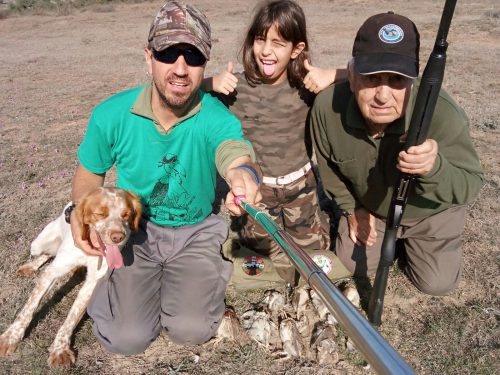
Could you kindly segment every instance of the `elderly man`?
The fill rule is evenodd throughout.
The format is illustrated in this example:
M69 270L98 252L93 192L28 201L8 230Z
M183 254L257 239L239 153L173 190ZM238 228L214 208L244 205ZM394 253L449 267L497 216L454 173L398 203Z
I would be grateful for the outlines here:
M152 81L143 86L122 92L109 98L94 109L78 153L80 163L73 180L73 201L77 202L88 192L103 185L106 172L116 164L119 187L133 191L141 197L144 213L139 232L132 236L123 253L125 267L108 272L97 287L88 308L89 315L94 319L94 332L105 348L112 352L129 355L141 352L157 337L163 327L172 340L179 343L197 344L209 340L217 330L225 309L225 290L231 274L231 263L223 259L220 252L228 233L227 223L220 217L212 214L217 170L225 179L230 187L226 202L227 207L235 214L243 213L234 202L235 196L243 196L250 203L260 200L258 185L260 174L253 165L253 149L243 138L240 122L217 100L199 90L211 47L210 27L207 18L198 8L175 1L169 1L159 11L151 24L145 58ZM76 245L90 255L102 255L98 240L82 241L77 217L73 213L69 216Z
M348 66L348 81L332 86L317 97L311 114L313 142L318 161L320 174L327 195L335 200L342 212L336 243L336 252L343 263L354 275L363 276L374 274L378 264L385 227L385 220L399 171L417 175L416 182L410 195L398 234L398 244L405 258L405 271L419 290L432 295L445 295L456 287L460 278L462 255L460 237L463 230L466 207L478 194L483 180L481 167L469 135L468 120L463 110L442 90L439 96L427 139L421 144L404 151L404 141L418 88L419 48L419 34L413 22L405 17L390 12L369 17L357 32L353 47L353 57Z

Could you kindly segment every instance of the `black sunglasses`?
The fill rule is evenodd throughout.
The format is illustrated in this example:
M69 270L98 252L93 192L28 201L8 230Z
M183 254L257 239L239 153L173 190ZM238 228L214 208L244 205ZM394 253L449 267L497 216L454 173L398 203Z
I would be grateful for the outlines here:
M198 49L194 47L190 48L180 48L173 46L161 51L157 51L153 50L153 55L156 60L163 63L171 64L175 63L180 55L182 55L186 61L187 65L194 67L198 67L204 65L206 61L205 57Z

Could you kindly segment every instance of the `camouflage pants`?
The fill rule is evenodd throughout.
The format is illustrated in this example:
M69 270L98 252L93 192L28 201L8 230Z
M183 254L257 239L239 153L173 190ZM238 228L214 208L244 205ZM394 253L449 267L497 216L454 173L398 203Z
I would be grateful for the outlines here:
M259 209L265 212L282 228L287 232L298 246L305 250L326 250L330 249L329 224L328 216L320 210L318 202L317 187L314 173L310 170L307 175L292 183L278 186L266 185L261 185L262 200L258 205ZM280 249L278 245L261 225L248 215L242 217L242 228L240 232L240 239L242 244L260 254L270 258L279 276L288 282L295 284L298 279L298 275L286 256Z

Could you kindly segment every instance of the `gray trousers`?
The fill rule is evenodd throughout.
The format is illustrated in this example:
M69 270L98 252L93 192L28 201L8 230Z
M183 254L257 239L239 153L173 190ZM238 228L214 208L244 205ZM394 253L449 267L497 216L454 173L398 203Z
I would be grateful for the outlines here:
M462 262L461 235L463 231L466 210L465 206L455 206L434 215L423 219L403 220L398 230L398 239L403 239L407 264L405 271L418 289L427 294L434 295L445 295L457 287L460 278ZM378 265L385 229L385 221L377 218L376 223L377 238L375 244L369 247L355 245L349 237L347 219L343 216L340 221L336 246L337 255L348 270L356 276L370 276L375 274Z
M161 227L149 221L142 220L139 232L134 234L122 252L124 259L125 267L108 272L100 281L95 290L88 308L88 313L94 321L93 331L104 347L111 352L128 355L143 352L160 333L163 326L172 341L183 344L198 344L208 341L215 333L219 325L225 309L225 291L232 272L232 264L221 257L221 246L227 238L228 230L226 222L220 216L212 215L201 222L194 225L178 227Z

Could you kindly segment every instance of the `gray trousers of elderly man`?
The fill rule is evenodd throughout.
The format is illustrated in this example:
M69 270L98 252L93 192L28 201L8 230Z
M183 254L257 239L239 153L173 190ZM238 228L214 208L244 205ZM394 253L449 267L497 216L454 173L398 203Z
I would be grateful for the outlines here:
M458 285L461 274L462 262L461 236L464 226L466 210L465 206L455 206L427 218L403 220L398 230L397 238L404 243L404 254L406 265L404 270L415 286L424 293L438 296L447 294L454 290ZM364 245L355 245L349 237L347 218L341 217L336 244L336 254L348 270L356 276L371 276L375 274L379 262L385 229L386 221L376 218L377 239L375 244L368 247Z
M199 344L207 341L214 336L223 316L225 308L225 291L232 272L232 264L221 257L221 247L228 235L228 226L222 218L212 214L200 223L178 227L161 227L149 221L141 220L140 231L133 235L122 252L125 267L109 271L98 284L88 307L88 313L94 321L93 331L103 346L110 352L128 355L136 354L144 351L164 328L171 341L182 344Z

